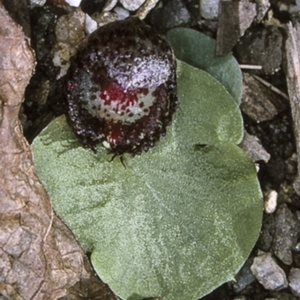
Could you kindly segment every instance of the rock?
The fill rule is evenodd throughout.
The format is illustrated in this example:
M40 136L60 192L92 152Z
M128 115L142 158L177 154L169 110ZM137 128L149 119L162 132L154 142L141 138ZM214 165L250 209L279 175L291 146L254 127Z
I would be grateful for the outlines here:
M291 292L287 290L285 293L285 291L273 292L272 293L272 298L264 298L264 300L299 300L299 298L295 297Z
M204 32L209 31L215 33L216 33L218 26L218 22L215 20L209 20L203 19L198 21L199 30Z
M46 0L30 0L30 8L39 7L43 6L46 2Z
M243 75L244 89L241 101L241 110L254 120L257 122L261 122L271 120L280 112L287 108L286 104L286 100L274 92L268 87L264 85L250 75L251 74L244 73Z
M277 204L278 193L274 190L271 190L265 193L265 202L264 204L265 212L269 214L274 212L276 210Z
M290 5L288 9L289 13L292 14L299 14L300 10L300 6L298 5Z
M57 23L55 30L56 38L57 38L57 42L67 44L74 46L77 46L80 41L84 38L84 26L83 26L85 18L85 14L80 10L77 10L72 13L61 17L60 17Z
M295 248L294 250L296 250L293 253L293 266L297 267L295 268L300 268L300 252L299 247L300 249L300 243L298 243Z
M296 216L298 221L300 222L300 211L298 211L300 210L296 211ZM295 249L298 251L300 251L300 247L299 242L296 247L298 246L299 247ZM298 202L300 202L300 198L298 198Z
M257 245L259 249L266 252L270 251L273 242L273 238L275 230L275 219L274 214L265 214L264 216L264 220L259 238Z
M252 283L255 279L254 275L252 273L250 268L253 261L253 259L249 257L243 266L235 277L235 281L233 284L233 288L235 292L235 293L239 293L241 291L246 287Z
M121 20L123 20L130 16L130 15L129 11L121 7L118 7L118 6L114 8L114 12L118 15L118 19Z
M56 43L56 39L55 28L58 19L61 15L67 12L63 9L62 9L57 6L51 6L45 5L45 6L38 8L33 9L31 18L35 21L32 24L32 44L35 50L36 56L38 62L37 67L49 80L55 82L60 70L59 68L53 65L53 58L54 46Z
M120 0L120 2L123 6L126 9L130 11L134 11L138 9L145 1L146 0Z
M96 13L92 15L92 17L97 23L99 28L100 27L104 25L115 21L118 20L118 16L117 13L108 11L104 11L101 13Z
M255 258L251 267L251 270L253 274L259 282L259 283L263 285L265 289L270 290L280 290L288 286L286 275L283 270L279 267L275 261L271 256L271 253L263 253L263 254Z
M289 209L286 204L281 204L278 208L275 215L275 234L272 248L276 256L284 263L288 265L291 265L293 261L292 252L297 243L298 237L300 233L300 226L299 222L293 213Z
M112 10L116 5L118 1L119 0L107 0L102 12L108 12Z
M295 153L285 161L286 178L288 182L294 182L295 179L297 175L297 154ZM298 200L298 203L295 203L298 208L300 209L300 203Z
M70 57L76 53L76 49L78 45L85 35L85 14L80 9L76 9L73 13L66 15L61 16L57 22L55 29L57 43L55 47L55 51L53 60L53 64L61 68L60 73L57 78L59 78L66 74L69 66Z
M255 1L257 5L257 11L256 22L259 23L262 21L271 4L270 4L269 0L255 0Z
M292 268L290 271L288 278L290 283L289 284L290 287L292 291L295 296L300 297L300 269L296 268Z
M270 155L264 148L261 144L258 138L254 136L249 134L245 131L244 136L242 141L239 145L240 149L241 147L245 153L250 157L253 162L261 161L261 160L267 163L270 159Z
M260 73L271 74L279 70L281 66L282 60L282 54L283 36L278 27L269 25L264 27L258 26L253 27L246 31L245 35L240 39L235 48L235 55L237 59L240 64L258 65L262 65L262 70L258 70L255 72Z
M209 20L217 19L219 12L219 6L220 0L200 0L200 12L202 17Z
M75 7L79 7L82 0L65 0L65 2L67 2L70 6Z
M152 27L156 28L159 32L165 32L170 29L179 26L187 26L191 22L191 18L190 14L185 5L183 1L179 0L175 0L171 1L168 1L165 5L156 7L150 12L149 17L149 21Z
M87 13L85 16L85 32L88 34L90 34L97 29L98 25L97 27L97 22L91 18Z

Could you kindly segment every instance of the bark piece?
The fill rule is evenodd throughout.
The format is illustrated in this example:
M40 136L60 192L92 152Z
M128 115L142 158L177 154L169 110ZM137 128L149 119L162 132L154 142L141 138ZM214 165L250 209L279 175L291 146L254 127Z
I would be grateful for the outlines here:
M99 279L94 276L86 257L70 231L54 214L47 194L35 173L30 148L22 133L18 115L25 89L32 75L35 61L34 56L20 27L14 23L0 3L0 143L0 295L5 299L48 299L58 299L68 295L68 290L79 283L81 290L71 299L81 299L81 294L86 294L91 288L91 284L80 285L81 282L88 282L92 279L92 284L97 286L101 299L117 299L112 293Z
M290 22L287 26L287 38L285 46L286 62L286 75L288 91L289 94L293 121L294 132L296 145L298 166L298 171L300 164L300 50L299 46L300 42L300 25L298 22L294 28ZM300 181L299 170L298 174L294 182L294 187L297 194L300 195Z
M225 55L229 53L235 45L238 40L244 33L246 29L250 26L256 15L256 5L253 3L251 3L247 0L241 1L221 1L220 3L219 20L219 24L217 32L216 51L216 55L219 56Z

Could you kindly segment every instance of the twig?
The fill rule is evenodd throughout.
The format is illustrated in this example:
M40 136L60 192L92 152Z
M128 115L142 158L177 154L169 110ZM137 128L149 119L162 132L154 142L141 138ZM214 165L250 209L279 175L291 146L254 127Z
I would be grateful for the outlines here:
M256 70L261 70L262 68L262 66L260 65L251 65L245 64L241 64L239 65L241 69Z
M281 91L273 85L260 77L256 75L252 74L251 75L251 76L264 85L269 89L274 92L283 97L284 99L289 100L289 96L285 93Z

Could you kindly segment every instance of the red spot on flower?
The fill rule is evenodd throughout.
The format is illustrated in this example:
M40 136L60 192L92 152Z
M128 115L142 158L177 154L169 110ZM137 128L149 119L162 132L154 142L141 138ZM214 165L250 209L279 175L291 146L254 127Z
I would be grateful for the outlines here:
M109 144L113 146L118 144L118 143L122 135L120 126L121 127L120 123L111 123L109 127L110 127L110 129L106 140Z
M105 105L110 105L115 112L124 111L128 106L132 106L137 102L137 98L136 91L131 89L125 90L123 88L120 84L113 82L108 82L103 85L103 86L101 90L100 98L104 101ZM114 103L115 101L115 105L111 105Z

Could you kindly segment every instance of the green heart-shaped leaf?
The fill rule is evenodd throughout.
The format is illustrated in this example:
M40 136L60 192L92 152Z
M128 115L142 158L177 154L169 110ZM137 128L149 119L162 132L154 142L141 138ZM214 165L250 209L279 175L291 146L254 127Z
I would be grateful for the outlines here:
M234 57L230 54L220 57L215 57L215 51L216 45L215 40L195 30L187 28L175 28L168 31L166 38L172 47L177 58L178 59L187 63L197 68L204 70L220 81L232 96L235 101L239 104L241 99L243 88L243 80L240 68Z
M204 72L183 63L179 65L178 80L178 90L180 105L166 136L150 151L134 158L124 157L126 169L117 157L111 162L104 148L99 146L97 154L80 146L63 117L58 118L45 129L32 145L37 172L46 187L57 213L71 228L85 250L92 252L91 261L100 278L122 299L139 300L145 297L159 297L170 300L200 298L223 283L233 278L248 256L259 234L262 215L262 198L253 163L235 144L241 139L242 121L238 107L224 87Z

